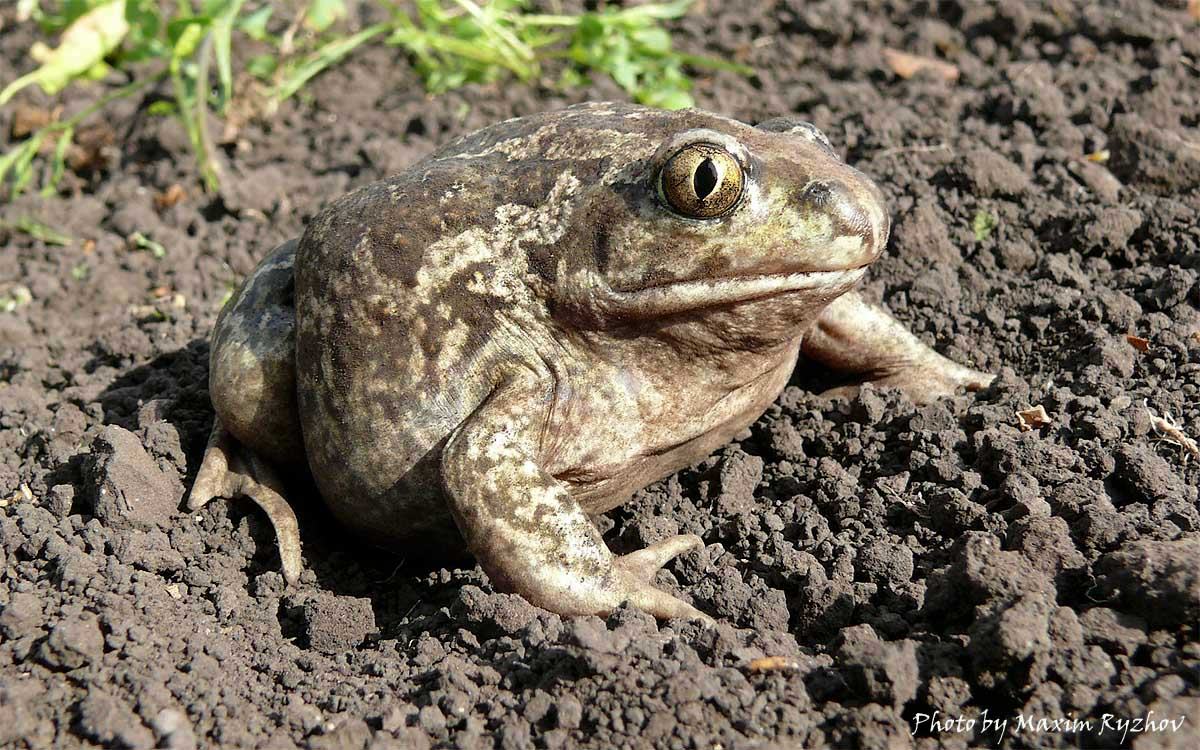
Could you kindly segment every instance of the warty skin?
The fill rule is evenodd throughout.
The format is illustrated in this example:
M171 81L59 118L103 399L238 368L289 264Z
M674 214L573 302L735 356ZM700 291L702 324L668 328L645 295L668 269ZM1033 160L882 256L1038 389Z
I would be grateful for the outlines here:
M668 112L625 104L594 103L508 121L467 135L390 179L360 188L328 206L302 235L269 254L221 313L213 337L209 386L218 420L189 504L197 508L216 496L248 495L265 508L278 532L285 576L294 582L301 566L297 525L271 466L296 465L309 469L327 505L351 532L408 555L475 556L495 586L562 615L609 613L626 600L660 618L708 616L651 584L654 573L671 558L703 543L685 534L622 557L612 555L588 517L624 503L636 490L704 458L759 417L787 383L800 354L835 369L905 389L919 401L986 385L992 377L952 363L924 345L886 313L851 290L886 246L890 218L872 180L840 161L818 130L785 117L754 127L702 111Z

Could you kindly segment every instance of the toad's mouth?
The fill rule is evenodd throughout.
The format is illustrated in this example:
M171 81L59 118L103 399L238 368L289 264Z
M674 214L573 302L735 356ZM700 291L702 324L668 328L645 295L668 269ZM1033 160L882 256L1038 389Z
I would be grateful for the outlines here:
M868 268L864 266L842 270L768 274L685 281L676 281L629 290L610 290L606 305L611 313L636 317L652 315L667 315L758 300L783 294L798 292L816 292L831 299L848 290L861 279Z

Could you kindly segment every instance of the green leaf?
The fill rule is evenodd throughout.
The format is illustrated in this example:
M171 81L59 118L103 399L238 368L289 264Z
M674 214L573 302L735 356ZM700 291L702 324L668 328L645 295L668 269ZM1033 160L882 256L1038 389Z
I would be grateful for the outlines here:
M641 99L642 103L652 106L670 110L685 109L694 106L694 101L690 94L685 91L677 90L669 90L658 92L648 92L646 99Z
M32 161L37 154L41 144L48 131L44 128L35 132L23 142L0 158L0 183L10 171L12 175L12 184L10 192L10 198L16 198L32 178Z
M222 106L233 97L233 81L231 53L231 40L234 21L244 4L244 0L229 0L224 8L215 16L213 24L213 51L217 67Z
M278 61L276 56L271 54L262 54L254 57L247 61L246 66L247 72L262 80L269 80L276 70Z
M147 108L148 113L155 116L168 116L174 114L178 111L177 105L174 101L166 100L161 100L151 103Z
M40 2L32 3L35 7L31 16L36 20L45 34L57 34L70 25L81 16L108 0L63 0L62 2L56 3L48 9L43 9ZM20 18L20 8L18 8L18 18Z
M613 61L606 66L606 70L616 83L624 89L630 91L636 87L638 71L634 64L627 59L621 59Z
M181 61L191 58L195 53L212 23L212 18L207 16L190 16L185 18L173 19L167 26L167 35L172 47L172 60Z
M633 7L619 11L618 15L633 17L642 16L658 20L671 20L683 17L695 0L675 0L675 2L651 4Z
M38 69L10 83L0 94L0 107L8 102L19 90L36 83L48 94L57 93L72 80L82 75L102 60L119 45L129 30L129 25L125 18L125 0L111 0L78 17L63 33L58 46L47 55Z
M972 228L977 242L982 242L988 238L997 225L997 219L984 209L979 209L972 220Z
M272 96L276 104L280 103L296 93L307 81L331 65L339 61L359 46L374 37L388 30L388 24L381 23L369 27L349 37L335 40L324 45L291 70L286 79L277 86Z
M163 259L166 255L166 249L162 244L152 240L139 232L134 232L129 238L135 248L148 250L157 259Z
M572 88L582 86L589 83L587 77L573 67L569 67L565 69L560 77L559 84L560 88Z
M346 8L343 0L312 0L309 5L305 21L305 25L317 32L324 32L338 20L346 16Z
M159 14L158 0L126 0L125 18L130 27L122 57L122 62L131 63L163 56L166 48L159 36L162 26L162 20Z
M75 130L74 126L70 126L60 134L51 163L51 172L42 190L42 195L46 196L53 195L65 171L65 164L66 154L72 142Z
M274 8L269 4L238 19L233 26L248 36L259 41L264 41L268 39L267 24L272 15Z
M1 156L0 157L0 181L1 183L9 171L14 168L23 155L29 148L32 142L34 152L36 152L42 137L41 131L39 131Z

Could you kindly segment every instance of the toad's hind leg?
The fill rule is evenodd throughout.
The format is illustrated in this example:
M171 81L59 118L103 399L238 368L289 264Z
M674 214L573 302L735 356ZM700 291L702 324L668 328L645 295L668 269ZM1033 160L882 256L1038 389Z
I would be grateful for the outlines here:
M276 531L285 579L294 584L301 572L300 547L296 518L283 495L283 487L271 466L300 467L306 463L301 429L297 413L295 386L295 341L294 262L298 243L293 239L270 252L225 305L215 325L210 344L209 393L216 415L211 436L187 505L192 509L200 508L214 497L249 497L267 514Z
M302 568L298 524L294 512L283 496L282 483L270 466L251 451L240 446L222 424L219 417L215 421L200 469L187 501L189 510L200 509L215 497L233 498L243 496L252 500L266 513L275 531L281 559L283 577L291 585L298 581Z

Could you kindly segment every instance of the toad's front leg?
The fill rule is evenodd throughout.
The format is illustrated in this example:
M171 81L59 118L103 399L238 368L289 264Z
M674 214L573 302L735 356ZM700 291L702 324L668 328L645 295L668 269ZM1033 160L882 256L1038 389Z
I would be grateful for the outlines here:
M811 329L805 334L802 345L802 354L835 370L860 377L879 386L896 387L906 392L915 403L924 403L963 390L973 391L987 387L995 377L958 364L931 349L882 308L868 303L853 290L834 300L823 312ZM859 388L858 384L832 389L823 395L853 395Z
M442 456L443 481L450 509L468 545L498 590L518 593L533 604L562 615L608 614L627 601L659 618L688 618L712 621L706 614L652 585L653 574L673 557L703 544L696 535L679 535L628 555L616 557L606 547L600 535L564 484L546 472L537 460L547 411L546 388L533 374L521 374L501 385L450 437Z

